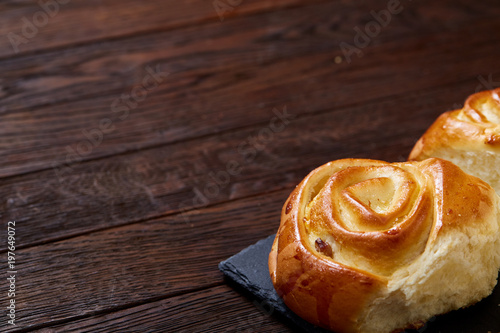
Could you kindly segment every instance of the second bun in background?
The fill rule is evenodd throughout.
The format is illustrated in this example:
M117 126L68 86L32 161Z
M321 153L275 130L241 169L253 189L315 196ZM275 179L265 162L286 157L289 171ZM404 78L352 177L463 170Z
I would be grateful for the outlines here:
M482 179L490 184L499 194L500 192L500 144L500 89L496 89L473 94L467 99L463 108L458 110L443 113L417 142L409 157L410 161L420 161L432 157L442 158L453 162L466 172Z

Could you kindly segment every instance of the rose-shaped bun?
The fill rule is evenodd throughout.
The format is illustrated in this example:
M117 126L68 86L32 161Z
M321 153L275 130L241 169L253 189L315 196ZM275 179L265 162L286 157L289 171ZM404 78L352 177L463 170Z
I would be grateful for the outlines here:
M392 163L370 160L348 159L331 162L312 171L293 191L283 207L280 226L269 258L269 267L272 281L276 290L290 309L311 323L338 332L359 332L380 333L421 326L432 316L470 305L489 295L495 286L500 262L500 228L498 210L499 198L491 187L480 179L469 175L448 161L432 158L421 162Z
M419 140L410 154L409 160L423 160L430 157L437 157L452 161L466 172L482 179L489 183L500 194L500 89L496 89L473 94L467 99L462 109L443 113Z

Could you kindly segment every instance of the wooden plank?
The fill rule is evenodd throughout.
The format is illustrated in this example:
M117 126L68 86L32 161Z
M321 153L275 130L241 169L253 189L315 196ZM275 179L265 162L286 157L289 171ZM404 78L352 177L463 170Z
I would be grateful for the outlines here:
M112 313L92 316L88 318L73 321L67 324L56 325L36 332L76 332L108 332L112 331L157 332L174 332L178 333L209 332L293 332L286 325L280 322L272 316L273 310L263 305L259 308L259 302L256 304L232 290L226 284L216 287L134 307Z
M17 260L16 301L17 328L25 329L94 314L156 300L209 286L223 283L223 276L217 266L220 261L277 231L281 207L289 194L289 189L213 207L189 213L190 222L186 223L182 215L178 215L89 234L66 240L16 251ZM0 316L0 328L7 327L7 316ZM6 272L5 262L0 267Z
M356 33L353 28L372 18L370 11L377 8L376 3L367 2L362 6L329 2L310 6L285 10L275 13L268 13L227 22L223 25L215 23L203 25L203 29L192 27L163 32L48 52L34 56L18 57L0 62L0 70L2 74L2 103L0 112L64 102L114 91L118 94L140 82L146 73L145 67L155 62L164 64L164 71L179 73L195 70L204 74L228 71L243 67L273 63L280 59L328 52L331 61L340 51L339 42L348 42L352 44ZM459 26L477 20L494 19L500 12L500 8L482 3L475 4L473 15L469 7L450 15L449 4L423 1L420 6L412 7L413 15L421 15L423 20L430 19L420 10L432 11L442 19L447 18L446 24L440 21L421 22L414 27L407 10L396 16L384 30L372 43L377 45L389 41L397 42L408 37L429 37L429 33L446 32L455 36L459 33L453 25ZM355 13L343 19L329 14L333 12L352 11L356 9ZM244 73L240 73L240 79L244 78ZM263 29L263 20L267 25Z
M274 35L262 27L261 16L227 22L227 30L238 35L237 39L227 37L224 27L217 26L202 33L196 29L184 34L192 43L167 52L159 51L180 43L179 38L168 38L164 35L154 35L138 47L138 40L113 44L103 51L100 47L64 51L64 56L52 53L38 59L47 60L49 71L17 82L15 77L28 75L22 68L38 67L37 60L29 59L23 62L4 62L4 66L13 66L8 76L14 87L8 88L13 94L5 97L6 104L0 125L0 178L65 164L69 150L81 149L76 160L87 160L211 134L267 121L269 109L278 104L292 103L300 114L313 113L333 108L408 93L413 89L420 90L453 83L457 80L457 68L461 68L459 80L495 74L490 71L498 58L499 35L488 33L499 29L498 19L475 22L473 31L469 25L449 31L440 25L434 25L431 30L444 28L443 32L433 36L407 35L410 30L403 21L388 38L393 41L367 48L365 57L350 64L335 65L332 60L338 50L338 40L327 35L310 38L303 31L297 40L287 37L287 31L312 19L318 12L329 13L325 4L291 11L276 22L275 28L282 30ZM149 75L147 68L156 69L157 64L160 71L172 73L133 109L121 101L122 92L128 94ZM31 104L85 97L87 99L31 109ZM319 27L333 24L338 20L324 13ZM61 78L67 69L76 67L76 78ZM113 121L106 133L100 128L102 119ZM102 143L98 134L93 144L87 137L96 131L103 136ZM464 49L464 39L473 38L474 46ZM105 89L112 89L102 96L90 97ZM20 110L9 111L9 106L22 106ZM409 78L413 81L411 85L399 83ZM119 108L112 109L111 105L118 100ZM342 25L342 31L350 29L346 23ZM88 60L81 64L82 52ZM393 38L400 30L401 38ZM127 48L138 50L126 53ZM196 64L189 68L186 63ZM438 69L440 74L431 74Z
M49 52L32 56L18 57L0 62L0 70L5 80L2 111L13 110L47 104L53 105L61 102L113 91L119 95L126 88L131 88L136 84L140 84L146 72L145 67L161 61L170 66L163 71L177 73L192 72L205 75L232 70L241 66L258 65L264 61L271 62L286 55L293 56L307 54L321 49L311 49L312 38L306 46L304 38L296 42L291 39L289 49L268 50L282 37L284 27L292 27L317 18L322 20L321 25L329 25L333 20L323 12L340 9L338 4L327 3L314 6L284 11L282 15L278 16L268 13L227 22L223 25L216 23L203 25L203 29L192 27L117 40ZM349 22L343 22L342 27L346 32L355 22L351 17ZM262 28L262 21L269 22L267 28ZM193 77L188 84L193 84ZM329 48L334 45L330 41ZM321 48L325 52L326 45ZM265 58L262 53L268 53Z
M70 45L93 42L99 40L117 38L129 35L136 35L158 30L169 30L184 26L199 24L208 21L222 23L233 17L294 6L303 5L304 1L297 0L249 1L242 2L238 5L228 6L225 11L216 11L212 1L199 0L181 1L172 0L139 2L131 0L84 0L53 0L33 1L4 0L0 5L0 36L0 58L48 49L66 47Z
M0 185L0 197L4 198L0 217L3 221L14 220L18 222L18 245L24 247L114 226L137 222L160 216L295 186L310 170L330 160L349 157L365 157L392 161L404 160L418 138L441 112L452 107L454 102L462 100L478 83L473 80L424 92L405 94L401 96L315 115L298 117L286 125L272 119L276 117L271 109L266 111L267 122L263 125L252 126L241 130L117 156L100 160L85 162L65 169L44 171L5 179ZM295 116L299 109L291 103L286 111ZM0 233L0 249L5 251L5 233ZM278 112L283 113L283 106L279 106ZM213 177L218 178L218 186Z

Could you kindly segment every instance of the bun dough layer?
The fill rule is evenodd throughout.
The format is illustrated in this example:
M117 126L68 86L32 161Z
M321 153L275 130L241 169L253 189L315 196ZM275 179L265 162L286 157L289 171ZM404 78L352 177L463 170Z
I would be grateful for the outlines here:
M290 309L313 324L338 332L390 332L407 328L418 328L433 316L473 304L490 294L495 286L500 262L500 231L498 209L499 198L490 186L476 177L470 176L448 161L432 158L422 162L390 163L372 160L348 159L330 162L312 171L293 191L283 207L280 226L269 258L269 267L272 281L278 293Z

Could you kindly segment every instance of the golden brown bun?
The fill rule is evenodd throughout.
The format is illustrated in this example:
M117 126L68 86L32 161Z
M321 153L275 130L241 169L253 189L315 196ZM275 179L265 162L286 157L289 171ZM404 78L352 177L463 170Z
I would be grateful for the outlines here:
M390 163L372 160L348 159L331 162L312 171L293 191L283 207L280 226L269 257L270 275L276 290L290 309L313 324L338 332L360 332L381 333L421 326L432 316L473 304L491 293L495 284L500 263L500 230L498 210L499 198L488 184L475 177L466 174L450 162L433 158L422 162Z
M500 140L500 89L477 93L470 96L462 109L443 113L418 141L409 156L409 160L423 160L430 157L437 157L449 160L456 164L466 172L482 179L489 183L499 194L500 192Z

